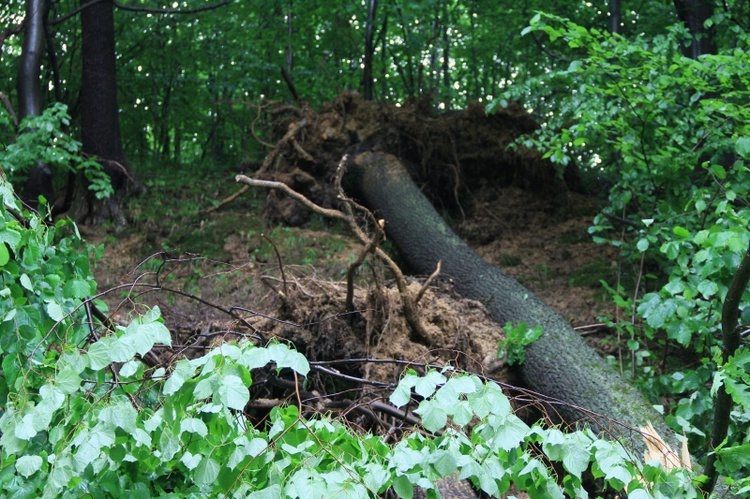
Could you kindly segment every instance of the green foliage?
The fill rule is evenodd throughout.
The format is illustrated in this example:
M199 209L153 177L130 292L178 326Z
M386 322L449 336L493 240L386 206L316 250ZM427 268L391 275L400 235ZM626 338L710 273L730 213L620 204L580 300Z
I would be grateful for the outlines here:
M201 358L178 360L169 370L148 368L140 359L155 345L172 343L157 307L108 333L91 323L82 305L96 291L87 256L93 249L83 244L70 222L46 227L36 215L20 216L20 206L7 182L0 181L2 229L0 258L5 300L0 301L2 372L0 390L0 487L15 497L100 497L120 494L123 489L138 497L239 495L252 497L309 496L310 489L323 496L374 497L392 487L400 497L411 497L415 486L433 490L437 479L456 473L490 495L499 497L513 484L537 497L583 496L582 475L588 469L607 487L627 490L636 497L668 496L698 497L685 470L666 472L653 463L634 462L619 444L599 439L588 430L570 433L521 422L498 385L473 376L431 371L422 376L408 370L390 398L400 408L419 396L418 414L425 432L414 432L393 445L376 436L361 433L329 417L302 418L296 406L274 407L265 424L254 428L243 415L256 369L272 365L277 371L290 370L302 378L310 372L308 360L285 344L273 343L261 348L247 341L217 345ZM557 475L555 463L564 471L564 478Z
M525 347L540 338L543 334L543 329L539 325L529 328L527 324L522 322L515 325L509 322L503 328L505 339L498 341L498 358L505 358L508 365L521 365L525 360Z
M113 193L109 177L95 158L86 157L81 154L81 143L75 140L66 130L71 124L65 104L57 103L46 109L38 116L29 116L22 121L14 141L0 150L0 165L12 183L19 185L23 182L25 173L40 162L45 164L55 171L82 171L88 181L89 189L93 191L99 200L108 197Z
M721 303L749 240L750 216L748 162L750 158L750 109L746 105L750 97L750 37L740 26L718 16L710 22L733 34L733 46L722 52L695 60L682 56L681 48L690 38L682 24L670 27L665 35L630 39L582 26L562 18L542 13L535 15L525 33L544 34L550 41L549 47L568 57L566 66L511 89L491 107L519 97L545 121L540 131L519 141L517 146L537 148L561 169L574 162L590 182L610 184L606 212L628 220L626 225L613 226L612 217L598 216L590 230L595 240L621 247L624 265L642 269L637 290L607 288L628 319L616 325L631 351L632 372L653 397L667 395L674 400L666 418L674 428L689 433L693 449L704 449L713 404L705 384L717 368ZM729 389L737 400L744 400L749 389L744 367L734 358L713 377ZM728 448L744 444L741 428L746 425L746 408L734 413ZM675 347L690 348L698 368L682 365L668 355ZM750 295L747 291L740 307L743 323L750 321ZM655 366L648 359L663 359L664 374L654 377Z

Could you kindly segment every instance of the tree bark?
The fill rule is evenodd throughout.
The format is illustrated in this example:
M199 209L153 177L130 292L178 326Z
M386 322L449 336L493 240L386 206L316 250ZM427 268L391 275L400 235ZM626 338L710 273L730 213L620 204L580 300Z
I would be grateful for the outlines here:
M380 218L385 218L387 233L414 271L425 274L431 273L440 259L443 263L443 275L453 279L457 291L464 296L483 302L498 324L525 322L529 327L542 326L545 335L526 348L526 361L519 370L527 387L544 395L564 402L553 407L568 423L582 421L597 432L622 436L627 447L638 452L640 458L645 447L641 435L630 434L614 422L638 429L651 422L662 436L677 450L677 441L660 416L635 388L623 379L590 348L563 318L507 274L486 262L451 230L414 183L396 157L385 154L366 152L355 155L347 177L348 187Z
M19 62L17 78L18 106L18 121L30 116L39 116L42 111L41 86L40 79L45 36L44 20L48 10L47 0L26 0L25 8L24 38L21 58ZM43 196L51 206L55 201L54 191L52 183L52 173L48 165L39 162L29 169L27 179L23 187L23 200L32 206L37 207L39 196Z
M112 0L106 0L81 10L82 38L82 74L80 103L81 107L81 130L83 151L96 157L110 177L115 193L114 198L106 200L103 206L90 199L88 216L95 220L103 218L102 210L108 210L108 215L120 226L125 224L125 219L117 201L124 191L127 180L130 176L121 142L117 96L114 20ZM82 6L88 0L81 0Z
M685 55L693 59L697 59L700 55L709 54L716 54L716 47L714 43L714 27L705 27L705 23L713 14L713 3L709 0L674 0L674 4L679 18L686 26L690 30L693 40L690 46L684 49Z

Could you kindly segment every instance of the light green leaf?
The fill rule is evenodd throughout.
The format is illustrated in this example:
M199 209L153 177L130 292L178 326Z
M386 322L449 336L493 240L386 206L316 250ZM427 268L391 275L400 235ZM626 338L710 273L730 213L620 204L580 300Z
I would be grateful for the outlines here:
M65 318L65 314L61 306L56 302L48 302L45 307L48 314L51 319L57 322L61 321Z
M193 454L186 450L180 460L186 467L188 470L192 470L196 468L200 463L202 458L202 454Z
M178 391L187 379L192 378L195 374L195 369L188 360L182 359L176 363L173 371L167 380L164 385L164 395L172 395Z
M26 273L25 273L20 276L19 283L26 289L33 292L34 288L29 277Z
M200 486L212 484L218 477L220 468L219 464L211 458L204 458L197 467L194 475L196 484Z
M524 439L530 429L522 420L513 414L509 414L503 423L497 427L497 431L491 445L493 449L501 448L507 452L518 446L520 442Z
M424 428L431 432L435 432L444 428L447 423L447 412L439 402L435 400L426 400L421 402L418 408L414 412L421 416Z
M75 298L80 299L89 297L92 292L92 284L88 281L77 279L73 279L66 283L63 289L63 295L67 298Z
M186 418L180 421L180 433L186 432L195 433L204 438L208 433L208 429L205 423L201 420L197 418Z
M80 377L76 370L70 367L65 367L59 371L55 377L55 385L64 393L69 395L74 393L79 390L81 381Z
M420 378L415 385L415 392L424 398L432 396L438 386L446 382L445 376L436 371L430 371L424 376Z
M28 413L16 425L14 433L16 437L22 440L28 440L34 437L39 432L34 428L33 419L33 413Z
M91 369L97 371L107 367L113 361L111 351L113 347L113 338L109 336L105 336L89 347L87 354Z
M41 468L43 461L41 457L37 455L26 455L19 458L16 463L15 467L18 473L23 477L28 478Z
M243 410L249 399L249 390L238 376L234 375L227 375L221 379L218 391L221 402L230 409Z

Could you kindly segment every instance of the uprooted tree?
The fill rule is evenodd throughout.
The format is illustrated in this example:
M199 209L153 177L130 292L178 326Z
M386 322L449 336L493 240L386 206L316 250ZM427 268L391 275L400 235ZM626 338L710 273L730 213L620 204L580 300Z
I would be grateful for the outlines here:
M344 181L348 193L368 207L383 222L388 238L393 241L412 272L429 274L442 264L441 274L451 280L461 295L482 302L498 324L519 323L543 327L544 335L528 347L520 373L525 386L545 396L559 418L567 422L582 424L626 440L631 449L641 454L646 444L632 434L652 423L675 449L681 444L649 402L589 347L564 319L505 272L485 261L454 233L425 195L424 190L437 202L462 212L464 182L476 182L478 176L552 191L566 188L549 167L530 151L508 152L505 147L513 138L535 126L524 112L514 108L484 117L477 108L448 115L436 115L426 110L423 102L414 102L402 109L360 101L355 95L344 94L315 117L309 109L291 110L281 139L256 177L278 179L324 206L335 205L336 157L348 152L343 162L347 171ZM305 207L293 198L275 192L268 195L269 215L292 224L305 220Z

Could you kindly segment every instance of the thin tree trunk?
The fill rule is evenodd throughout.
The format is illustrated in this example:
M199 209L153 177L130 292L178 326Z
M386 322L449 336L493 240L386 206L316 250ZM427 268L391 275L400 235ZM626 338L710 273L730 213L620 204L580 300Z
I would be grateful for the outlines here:
M610 29L611 33L622 33L622 24L621 7L620 0L609 0Z
M40 80L45 38L44 20L48 11L48 0L25 0L25 24L22 54L19 64L17 78L18 106L18 121L30 116L39 116L42 111L41 86ZM31 167L27 173L27 179L23 187L23 200L33 207L37 207L39 197L43 196L50 205L54 205L55 199L52 183L52 173L48 165L38 162L35 166Z
M377 7L377 0L368 0L368 8L366 28L364 60L363 83L364 99L369 101L373 99L373 67L372 69L374 50L374 25Z

